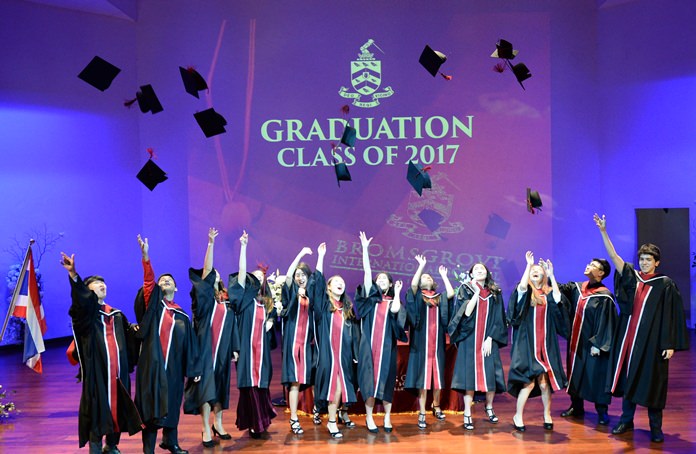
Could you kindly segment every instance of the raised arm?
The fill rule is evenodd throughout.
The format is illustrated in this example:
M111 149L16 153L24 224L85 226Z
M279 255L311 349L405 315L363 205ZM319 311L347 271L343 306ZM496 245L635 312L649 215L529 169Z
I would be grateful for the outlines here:
M243 231L243 235L239 238L240 244L239 269L238 280L239 285L244 288L246 283L247 265L247 256L246 256L248 240L248 235L246 231Z
M454 298L455 292L447 275L448 269L443 265L441 265L438 270L441 277L445 285L446 291L446 295L447 299Z
M204 264L202 276L203 281L207 276L213 269L213 261L214 243L215 239L218 235L218 231L214 228L210 228L208 234L208 242L204 262Z
M369 246L372 240L372 236L368 239L365 234L362 230L359 234L361 242L362 248L362 258L364 273L364 280L363 285L364 291L366 296L369 295L371 289L372 283L372 274L370 262L369 257Z
M534 256L532 251L527 251L525 255L526 263L526 267L520 282L517 287L518 293L522 293L526 291L529 284L529 276L531 268L534 263Z
M294 273L302 258L306 255L312 255L312 250L308 247L304 247L298 254L290 265L286 274L285 275L285 284L289 289L292 285L294 277Z
M143 298L146 309L148 307L150 296L151 296L155 287L155 276L150 262L149 253L149 243L148 238L143 239L139 233L137 239L140 248L144 275L143 278Z
M623 259L618 255L610 239L606 230L606 219L605 215L600 216L595 213L593 218L596 224L600 231L605 248L614 266L617 273L621 274L625 263Z
M324 259L326 252L326 244L327 243L323 242L318 246L317 251L318 254L317 257L316 271L318 271L323 274L323 265Z
M394 282L394 297L390 307L390 312L394 313L398 313L401 308L400 294L402 287L403 283L400 279Z
M414 295L417 291L420 283L420 279L424 269L427 262L425 257L422 255L416 255L415 258L419 265L412 279L411 284L411 288Z

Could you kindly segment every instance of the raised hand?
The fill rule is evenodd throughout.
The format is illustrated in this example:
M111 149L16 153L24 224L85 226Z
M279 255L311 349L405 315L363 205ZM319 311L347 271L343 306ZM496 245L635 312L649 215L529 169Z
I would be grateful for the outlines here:
M420 266L424 266L427 262L425 256L421 255L417 255L416 254L415 259L419 264Z
M209 244L213 244L215 240L215 239L218 235L218 230L212 227L209 229L208 236L208 242Z
M61 259L60 263L72 276L75 272L75 270L74 253L69 256L63 252L61 252Z
M300 254L301 256L308 255L312 255L312 249L308 247L304 247L301 251Z
M532 251L527 251L525 255L526 262L528 266L534 265L534 255Z
M401 280L398 280L394 282L394 290L396 294L400 293L401 289L402 289L403 283Z
M448 270L444 265L440 265L438 269L438 271L440 275L444 279L447 275Z
M246 231L243 231L243 233L239 240L241 244L241 245L246 246L248 243L248 235Z
M606 219L605 215L599 216L596 212L593 217L593 219L595 223L600 230L601 231L605 231L606 229Z
M137 236L138 243L140 247L143 258L145 258L149 256L149 247L148 238L145 238L144 241L139 233Z
M326 252L326 244L327 243L323 242L318 246L317 251L319 255L324 255Z
M363 249L367 248L370 244L373 238L374 237L367 238L365 233L362 230L361 232L360 230L359 235Z

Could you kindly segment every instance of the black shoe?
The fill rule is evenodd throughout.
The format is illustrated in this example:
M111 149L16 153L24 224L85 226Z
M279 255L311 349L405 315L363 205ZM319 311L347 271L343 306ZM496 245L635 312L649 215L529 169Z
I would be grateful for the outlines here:
M282 407L287 407L287 402L285 398L284 397L280 397L280 398L273 399L271 402L273 406Z
M621 422L616 426L612 429L612 434L622 434L628 431L632 431L634 428L634 424L632 421L627 423Z
M552 431L553 429L553 425L552 421L551 423L544 422L543 425L544 429L547 430Z
M213 424L212 431L213 435L218 437L223 440L228 440L232 439L232 436L229 434L228 433L222 434L219 432L217 430Z
M344 425L348 428L352 428L356 427L356 423L349 418L347 410L339 410L338 415L338 423Z
M215 445L215 441L211 438L212 439L208 441L202 440L202 445L207 448L214 447ZM202 435L203 437L203 433L202 431Z
M387 427L389 426L383 426L383 429L385 433L391 433L393 431L393 427L391 426Z
M608 413L604 412L600 413L598 413L598 424L602 425L606 425L605 426L609 424L610 420Z
M188 450L182 450L178 444L170 445L164 443L160 443L159 447L162 449L167 450L174 454L188 454Z
M115 446L104 445L102 449L102 453L115 454L121 454L121 451L117 448L119 447Z
M580 417L584 416L584 410L574 408L572 405L571 407L564 411L559 415L562 417Z
M662 431L661 430L655 431L651 430L651 442L656 443L663 443L664 441L664 435Z
M524 432L526 429L525 425L517 426L513 415L512 423L515 430L520 432Z
M260 439L261 437L261 433L253 431L252 429L249 429L249 434L252 439Z

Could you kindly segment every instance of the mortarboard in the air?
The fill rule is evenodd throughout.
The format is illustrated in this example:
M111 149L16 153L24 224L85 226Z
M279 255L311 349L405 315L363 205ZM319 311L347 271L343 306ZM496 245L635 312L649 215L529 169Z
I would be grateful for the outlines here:
M228 124L223 116L215 111L213 107L206 110L195 113L194 116L204 134L208 138L226 132L224 126Z
M199 98L198 92L204 90L209 89L206 81L201 74L197 72L194 68L190 67L186 68L179 66L181 76L186 92L197 98Z
M540 195L537 191L533 191L528 186L527 190L526 201L527 205L527 209L530 213L535 214L535 209L541 212L542 203Z
M430 177L427 172L429 169L429 167L425 168L415 164L411 161L409 161L407 173L407 180L416 191L421 196L423 188L431 189L432 185Z
M350 147L354 147L356 139L356 129L346 124L344 131L341 138L341 143L342 143Z
M515 58L519 51L514 49L512 44L504 39L500 39L496 44L496 49L490 56L494 58L499 58L503 59L510 60Z
M112 82L121 70L117 67L98 56L95 56L85 68L78 74L78 78L86 82L101 91L104 91L109 88Z
M164 182L168 178L166 174L152 159L148 159L146 163L138 173L137 178L151 191L160 183Z
M439 71L440 67L444 64L447 58L443 53L434 50L428 45L426 45L419 58L419 62L434 78L439 72L446 80L450 80L453 78Z
M486 226L484 231L485 233L496 237L504 240L507 235L510 228L511 224L504 219L500 216L494 213L489 215L488 222Z
M148 84L140 87L140 90L136 94L136 98L125 102L124 105L130 107L136 100L140 109L144 113L151 112L153 115L164 110L159 100L156 95L152 86Z
M513 66L512 65L512 70L517 80L524 90L523 81L528 79L532 76L529 70L524 63L519 63Z
M334 165L338 186L340 187L340 182L343 181L352 181L352 180L347 164L344 162L335 162Z
M420 219L429 230L433 232L439 229L440 225L445 218L438 212L431 209L427 208L422 210L418 215Z

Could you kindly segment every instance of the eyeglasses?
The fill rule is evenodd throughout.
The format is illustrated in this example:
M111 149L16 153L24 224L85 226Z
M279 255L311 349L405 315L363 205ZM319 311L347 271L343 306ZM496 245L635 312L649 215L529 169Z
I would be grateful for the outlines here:
M604 269L602 265L598 263L594 262L592 262L587 265L591 267L592 267L601 271L605 270Z

